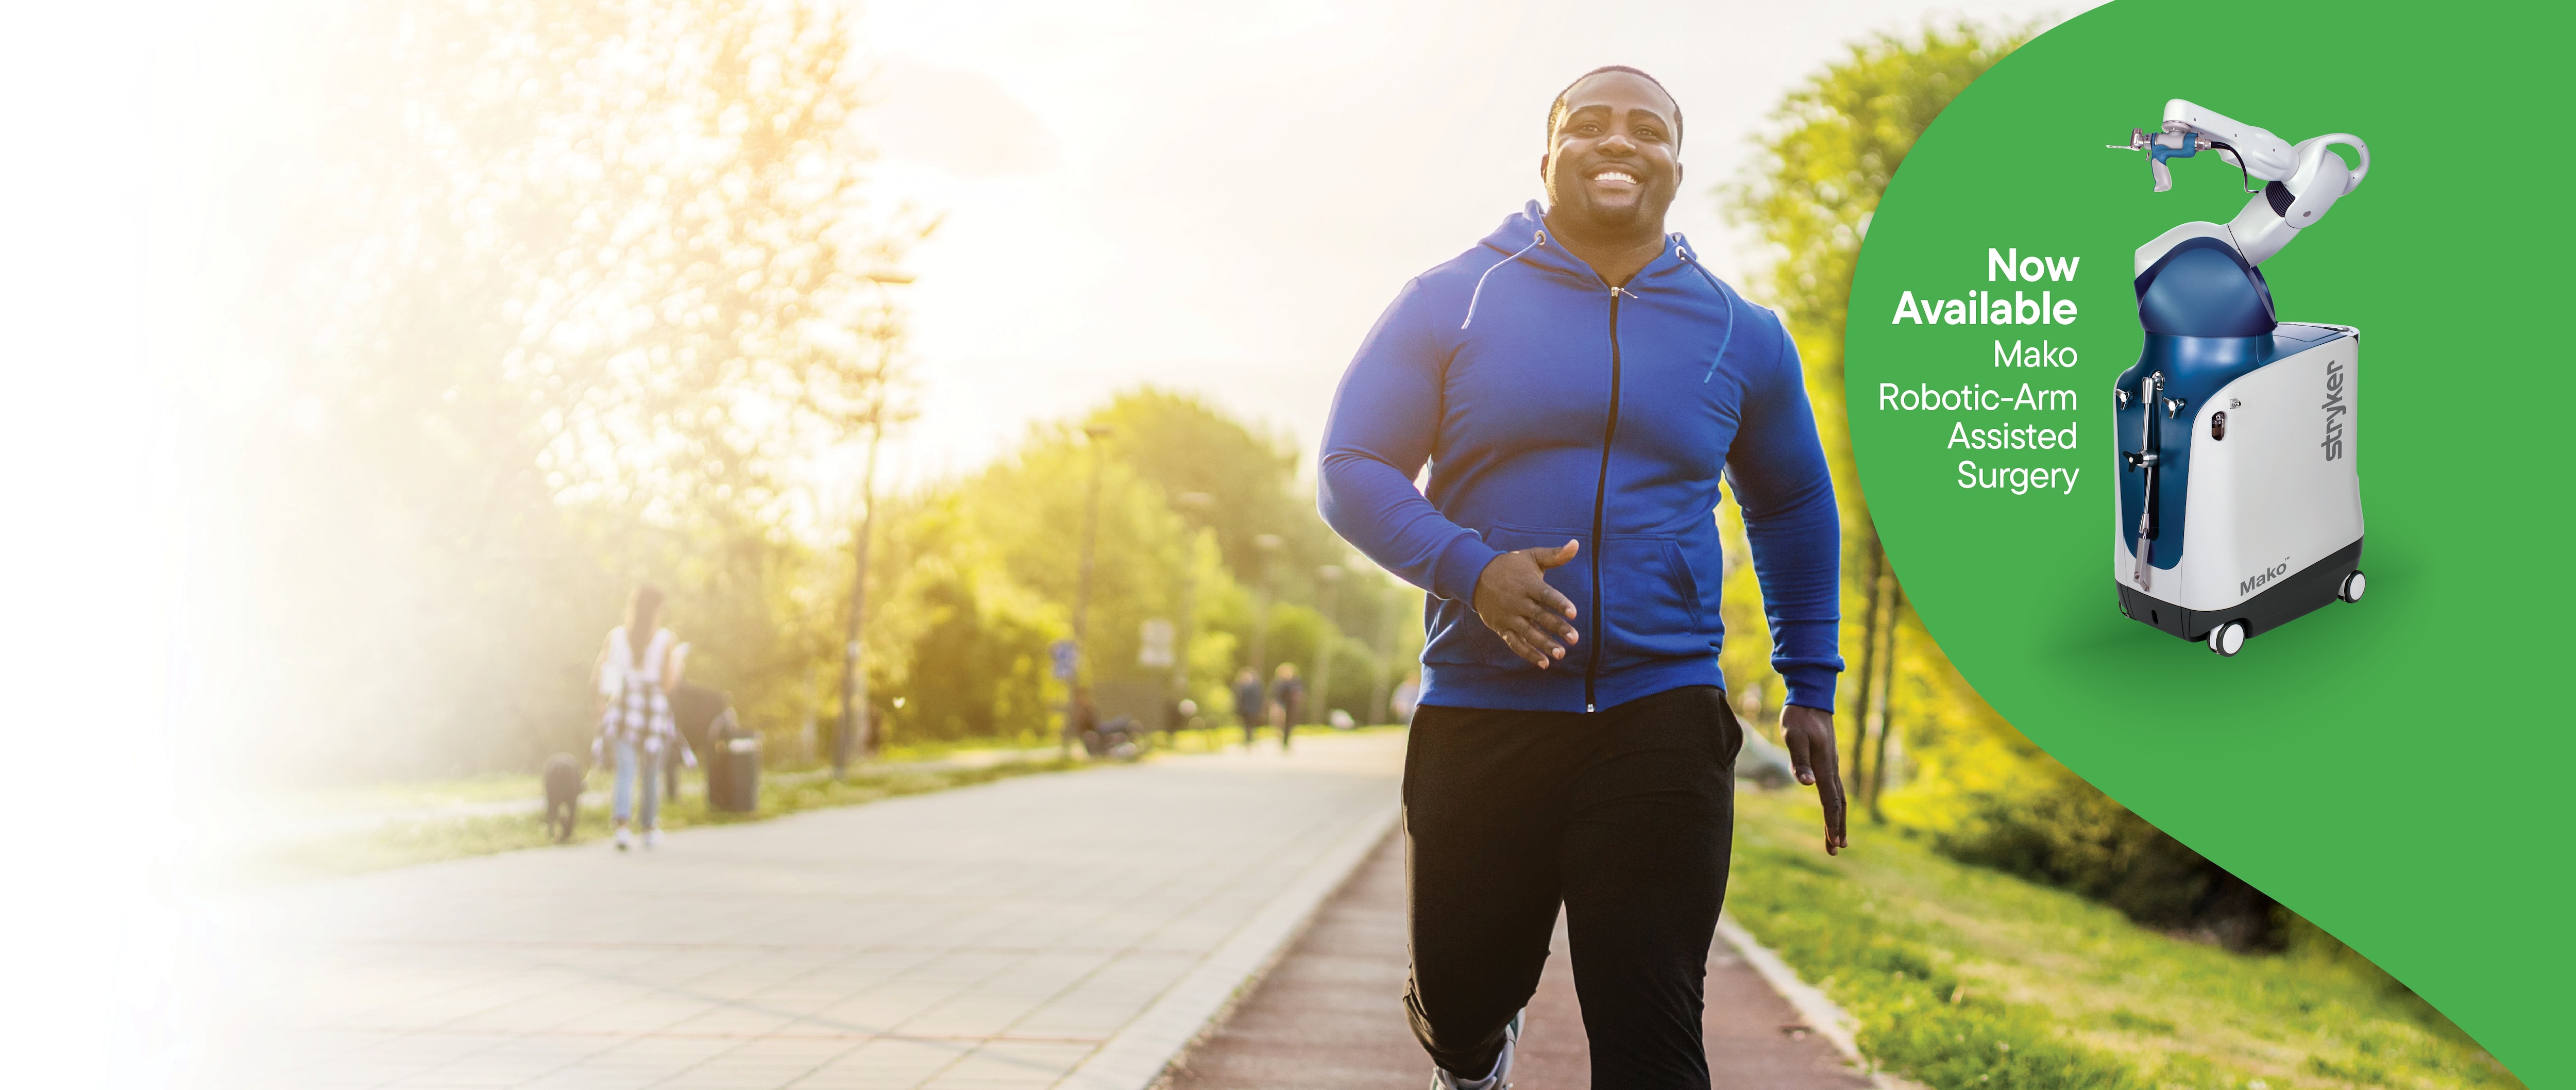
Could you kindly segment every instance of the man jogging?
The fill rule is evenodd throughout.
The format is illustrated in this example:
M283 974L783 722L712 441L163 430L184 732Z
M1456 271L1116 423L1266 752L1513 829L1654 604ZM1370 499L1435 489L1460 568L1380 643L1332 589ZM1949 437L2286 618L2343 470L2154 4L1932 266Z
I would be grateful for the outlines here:
M1521 1011L1538 983L1560 904L1565 908L1596 1086L1652 1090L1710 1085L1700 1026L1705 966L1724 892L1732 831L1733 762L1743 737L1722 693L1721 542L1714 516L1723 478L1741 504L1787 698L1781 724L1800 782L1819 786L1828 854L1845 844L1831 713L1837 655L1839 530L1832 488L1792 342L1774 314L1746 302L1702 267L1685 239L1662 228L1680 181L1681 111L1657 81L1631 68L1588 72L1551 104L1540 171L1546 193L1474 248L1408 283L1362 345L1339 387L1320 458L1320 507L1331 526L1377 562L1430 592L1420 705L1412 721L1403 792L1409 891L1410 1021L1436 1066L1433 1088L1505 1087ZM1427 461L1432 467L1427 496L1411 483Z

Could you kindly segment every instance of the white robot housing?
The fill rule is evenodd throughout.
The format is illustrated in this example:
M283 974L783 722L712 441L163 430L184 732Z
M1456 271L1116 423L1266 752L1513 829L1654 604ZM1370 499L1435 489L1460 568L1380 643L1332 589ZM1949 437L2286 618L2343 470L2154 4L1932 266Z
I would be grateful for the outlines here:
M2359 330L2351 326L2279 322L2260 266L2361 183L2369 168L2368 147L2351 134L2330 134L2293 144L2178 98L2168 103L2161 132L2134 131L2126 150L2147 150L2159 192L2172 186L2167 160L2211 150L2239 169L2253 197L2230 223L2183 223L2137 250L2134 282L2146 343L2139 362L2118 377L2113 394L2119 466L2113 557L2121 610L2126 616L2232 657L2249 639L2334 601L2359 601L2367 584L2359 566L2364 530L2357 472ZM2356 169L2328 146L2349 145L2360 155Z

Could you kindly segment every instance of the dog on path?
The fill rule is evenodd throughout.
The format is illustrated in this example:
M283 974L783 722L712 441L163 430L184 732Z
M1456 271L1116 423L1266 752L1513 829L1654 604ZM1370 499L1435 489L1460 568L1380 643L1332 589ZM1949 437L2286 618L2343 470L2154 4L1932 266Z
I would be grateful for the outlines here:
M545 822L558 844L568 841L573 834L578 811L578 800L583 786L584 770L574 756L558 753L547 760L543 772L543 781L546 794Z

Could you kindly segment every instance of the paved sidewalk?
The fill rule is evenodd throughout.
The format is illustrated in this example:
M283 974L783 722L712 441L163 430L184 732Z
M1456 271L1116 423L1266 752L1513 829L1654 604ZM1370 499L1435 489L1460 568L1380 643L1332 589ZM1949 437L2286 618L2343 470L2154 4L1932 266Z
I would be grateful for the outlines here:
M1182 1059L1159 1090L1411 1090L1429 1082L1430 1064L1408 1029L1402 996L1406 977L1402 839L1391 835L1317 915L1312 926L1232 1014ZM1722 937L1710 951L1703 1030L1714 1090L1868 1090L1874 1081L1845 1064L1844 1057ZM1551 956L1533 1001L1511 1081L1524 1090L1580 1090L1591 1085L1590 1059L1560 921Z
M194 998L215 1012L196 1031L195 1085L281 1087L801 1088L1140 1087L1378 839L1393 815L1402 735L1320 736L1280 752L1172 757L1136 766L1039 776L757 823L677 832L657 852L620 855L605 845L521 852L263 891L217 904L200 932L206 970Z

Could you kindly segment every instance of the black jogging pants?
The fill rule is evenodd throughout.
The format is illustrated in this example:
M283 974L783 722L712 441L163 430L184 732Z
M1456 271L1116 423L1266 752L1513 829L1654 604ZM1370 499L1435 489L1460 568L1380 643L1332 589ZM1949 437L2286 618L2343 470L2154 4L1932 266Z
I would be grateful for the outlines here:
M1624 1090L1706 1090L1710 1081L1701 1028L1706 962L1722 903L1731 846L1734 764L1743 737L1719 687L1674 689L1590 714L1422 706L1412 721L1403 784L1411 969L1406 1002L1415 1034L1442 1069L1473 1078L1493 1069L1506 1024L1532 997L1544 966L1560 904L1566 909L1575 979L1590 1047L1593 1086Z

